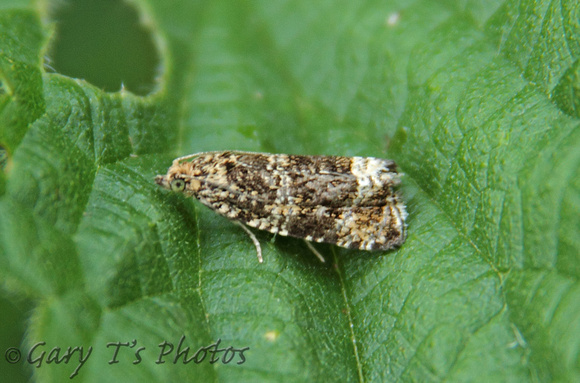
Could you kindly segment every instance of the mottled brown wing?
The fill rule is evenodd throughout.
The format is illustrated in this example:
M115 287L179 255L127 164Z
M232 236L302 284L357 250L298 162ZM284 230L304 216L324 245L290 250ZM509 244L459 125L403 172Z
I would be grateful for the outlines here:
M199 200L217 212L229 218L259 229L314 241L332 243L344 247L371 250L391 248L404 242L404 221L406 214L402 203L391 187L398 179L390 183L389 179L378 187L361 181L361 176L352 173L353 158L274 155L223 152L211 160L212 166L217 167L198 176L201 186L196 195ZM384 167L384 172L396 174L394 163L385 160L371 159L377 163L373 168ZM370 160L358 158L361 162ZM200 169L204 164L196 164Z
M227 171L225 177L216 178L208 177L206 181L212 189L216 187L226 189L237 196L248 195L260 202L268 204L273 203L283 205L288 204L304 206L381 206L386 204L386 200L392 193L392 185L387 185L369 190L361 190L359 183L360 179L351 172L353 158L345 157L318 156L274 155L235 153L223 158ZM385 171L396 174L396 167L392 161L372 159L376 161L384 161Z

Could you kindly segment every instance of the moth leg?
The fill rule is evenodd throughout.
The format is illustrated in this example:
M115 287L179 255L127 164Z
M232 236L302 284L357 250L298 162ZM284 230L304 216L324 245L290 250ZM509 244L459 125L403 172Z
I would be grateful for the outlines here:
M235 223L241 227L250 237L254 244L256 248L258 259L260 263L263 263L262 253L261 248L261 246L255 235L250 230L247 226L240 222L236 221L233 222Z
M325 263L325 260L321 254L315 248L310 242L305 240L306 241L304 241L309 248L318 258L321 262Z

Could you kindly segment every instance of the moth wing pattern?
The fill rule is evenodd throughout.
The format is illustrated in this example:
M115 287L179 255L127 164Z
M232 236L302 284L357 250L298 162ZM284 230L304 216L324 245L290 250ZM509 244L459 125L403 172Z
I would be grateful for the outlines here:
M202 203L223 216L254 228L285 236L291 236L311 241L331 243L345 248L369 250L388 250L403 243L406 236L405 220L407 215L404 203L395 188L401 180L394 161L369 157L311 156L227 151L201 153L176 159L165 176L159 176L155 181L168 189L175 178L180 178L186 181L183 192L199 199Z

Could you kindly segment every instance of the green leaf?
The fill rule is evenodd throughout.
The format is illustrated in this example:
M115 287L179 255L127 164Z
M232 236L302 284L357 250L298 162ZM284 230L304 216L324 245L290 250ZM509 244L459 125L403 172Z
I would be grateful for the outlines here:
M39 24L38 16L29 12L16 10L0 12L0 30L2 34L0 41L0 148L11 152L21 141L31 123L42 114L45 106L42 91L42 83L40 63L40 48L45 42L44 32Z
M2 348L20 347L24 357L35 344L34 362L1 365L0 371L32 370L36 380L129 381L580 381L580 139L578 65L580 54L580 6L577 1L385 2L291 2L251 0L239 2L132 1L156 42L164 65L159 90L142 98L125 91L106 93L96 84L44 71L39 61L50 31L40 23L39 10L0 10L0 30L12 39L0 42L1 59L23 65L0 67L4 89L0 125L0 143L7 151L0 181L0 274L3 290L35 302L22 345L0 339ZM395 159L405 174L401 191L408 206L408 239L400 249L382 254L318 245L328 262L322 265L302 241L258 232L266 262L258 264L253 243L241 229L194 201L159 189L153 181L178 155L224 149L290 153L376 156ZM69 363L49 363L50 350L77 346L93 350L83 366L76 351ZM13 323L22 312L5 314ZM22 88L12 88L10 81L20 81Z

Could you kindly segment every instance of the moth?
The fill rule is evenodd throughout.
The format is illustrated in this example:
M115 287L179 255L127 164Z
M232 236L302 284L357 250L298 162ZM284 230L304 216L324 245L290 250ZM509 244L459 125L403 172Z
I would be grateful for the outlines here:
M304 239L312 251L323 263L325 258L307 241L324 242L351 249L372 250L388 250L405 243L407 208L395 188L401 182L395 161L370 157L317 156L276 154L233 151L214 151L197 153L175 159L165 175L156 175L155 182L164 188L197 198L200 202L219 214L235 222L247 232L255 245L259 262L263 262L260 243L248 226L280 235Z

